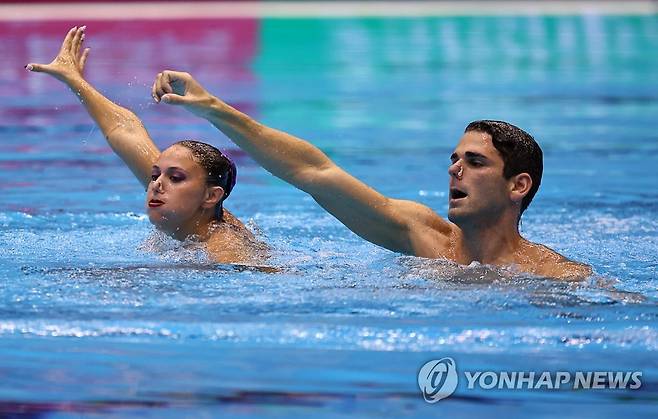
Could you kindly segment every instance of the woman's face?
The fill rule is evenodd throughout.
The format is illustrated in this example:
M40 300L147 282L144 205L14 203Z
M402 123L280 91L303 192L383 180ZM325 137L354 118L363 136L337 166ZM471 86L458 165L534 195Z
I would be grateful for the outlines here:
M199 221L205 216L212 215L217 200L213 200L206 183L207 175L205 170L194 160L190 151L185 146L175 145L163 151L152 168L151 181L147 189L146 206L150 221L159 229L168 233L190 233L195 230Z

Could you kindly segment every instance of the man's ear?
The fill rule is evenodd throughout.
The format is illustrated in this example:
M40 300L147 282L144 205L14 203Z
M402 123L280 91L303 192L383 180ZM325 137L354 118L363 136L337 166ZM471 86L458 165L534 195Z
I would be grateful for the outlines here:
M532 187L533 182L532 179L528 173L521 173L514 176L509 180L510 190L510 196L511 200L517 203L521 203L523 199L529 192Z
M219 186L210 186L206 188L206 194L203 202L201 207L208 208L214 208L217 204L223 198L225 193L223 188Z

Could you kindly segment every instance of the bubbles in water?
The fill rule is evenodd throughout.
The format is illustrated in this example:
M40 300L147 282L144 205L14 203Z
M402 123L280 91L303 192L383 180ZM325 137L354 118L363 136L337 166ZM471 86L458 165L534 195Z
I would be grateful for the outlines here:
M180 241L174 239L157 229L154 229L139 247L139 251L147 252L156 255L161 261L180 262L186 262L204 264L212 263L211 262L204 243L191 239Z

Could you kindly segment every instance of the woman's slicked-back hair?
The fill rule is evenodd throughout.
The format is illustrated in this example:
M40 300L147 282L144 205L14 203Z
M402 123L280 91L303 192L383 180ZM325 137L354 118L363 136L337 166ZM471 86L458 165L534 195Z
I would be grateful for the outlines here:
M234 163L219 150L215 147L206 143L192 140L184 140L175 143L174 145L182 146L190 150L194 160L207 172L207 183L214 186L220 186L224 191L224 195L220 200L215 208L215 217L218 221L223 219L223 201L227 199L231 192L236 182L237 176L237 169Z
M532 180L531 189L522 201L519 220L522 214L530 204L540 185L543 172L543 154L539 145L529 133L507 122L490 120L473 121L466 127L465 132L475 131L490 134L493 145L501 155L504 162L503 175L506 180L520 173L528 173Z

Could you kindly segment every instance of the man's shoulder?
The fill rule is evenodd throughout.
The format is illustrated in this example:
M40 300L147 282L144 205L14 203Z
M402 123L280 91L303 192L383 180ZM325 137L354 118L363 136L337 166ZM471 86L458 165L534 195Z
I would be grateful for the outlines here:
M412 254L416 256L432 258L441 257L446 257L454 234L456 226L438 214L431 208L416 201L396 200L398 207L404 215L406 225L409 231L409 238L411 246Z
M563 255L545 245L532 243L537 253L534 261L536 273L540 275L559 279L574 280L581 280L589 277L592 273L592 269L589 265L569 259Z

